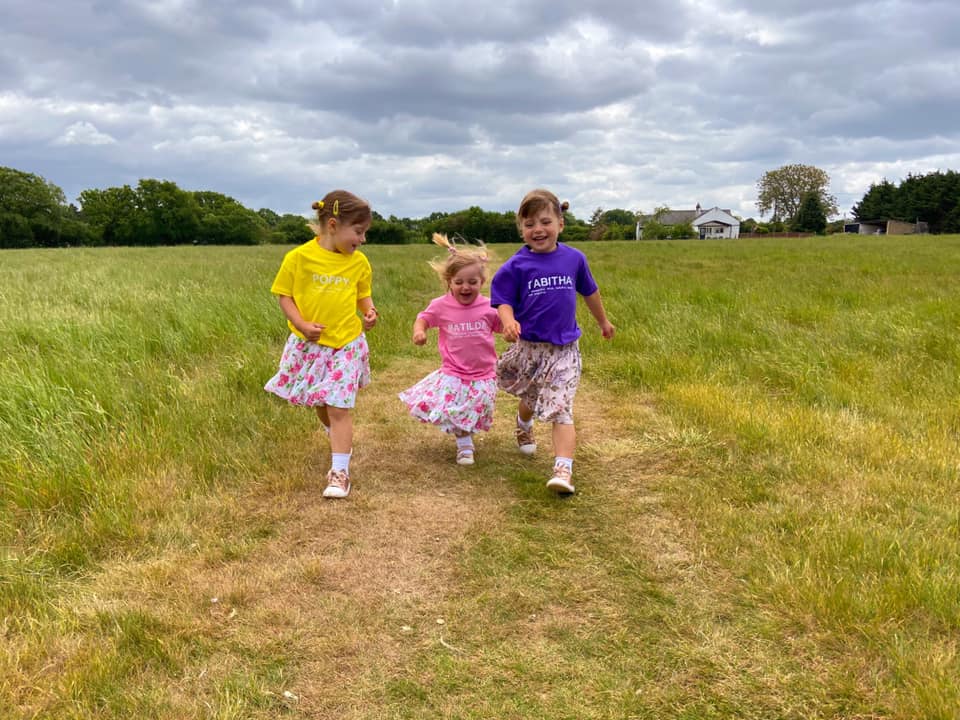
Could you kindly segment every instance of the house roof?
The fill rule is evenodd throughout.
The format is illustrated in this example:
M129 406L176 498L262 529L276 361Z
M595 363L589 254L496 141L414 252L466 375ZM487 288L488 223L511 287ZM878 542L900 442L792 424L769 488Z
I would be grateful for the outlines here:
M711 213L717 214L724 213L735 221L729 209L723 210L717 207L705 210L701 209L687 210L670 210L662 214L658 220L663 225L676 225L684 223L688 223L692 224L695 220ZM639 222L641 226L646 222L654 219L654 215L645 215L640 217ZM715 219L722 221L722 217L710 218Z

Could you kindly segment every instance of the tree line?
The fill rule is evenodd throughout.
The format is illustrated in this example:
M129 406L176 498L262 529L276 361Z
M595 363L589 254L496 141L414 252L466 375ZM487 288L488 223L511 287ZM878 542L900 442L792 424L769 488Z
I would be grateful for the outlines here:
M304 215L280 214L266 207L253 211L231 197L214 191L186 191L170 181L143 178L137 185L85 190L78 195L77 204L67 203L62 189L40 176L7 167L0 167L0 248L121 245L140 246L198 244L220 245L299 244L313 237ZM435 231L466 240L482 239L485 243L518 242L514 212L489 212L475 206L453 213L437 212L419 219L384 217L375 211L367 242L383 244L426 243ZM636 215L626 210L604 211L598 207L590 224L566 212L564 238L569 241L633 238Z
M0 248L124 245L144 246L195 244L299 244L313 237L305 216L262 208L255 211L219 192L182 190L174 182L144 178L135 185L81 191L76 204L67 203L63 190L40 176L7 167L0 167ZM769 223L741 219L741 233L794 231L809 232L842 231L842 221L827 223L827 217L837 212L836 199L828 193L829 176L819 168L803 165L788 165L766 172L757 184L760 214L773 213ZM939 171L925 175L910 175L898 187L886 180L873 184L852 212L861 221L890 219L927 222L930 232L960 232L960 173ZM467 240L481 239L487 243L518 242L514 212L488 212L476 206L452 213L437 212L420 219L384 217L375 211L367 242L382 244L426 243L435 231ZM628 210L596 208L587 221L565 212L564 240L573 242L634 239L637 220L643 215ZM655 219L668 208L657 208L644 229L644 239L696 237L692 227L663 226L659 235Z
M855 219L862 222L893 219L908 222L927 222L930 233L960 233L960 173L950 170L915 175L910 174L898 186L885 179L876 184L872 184L861 201L852 207Z

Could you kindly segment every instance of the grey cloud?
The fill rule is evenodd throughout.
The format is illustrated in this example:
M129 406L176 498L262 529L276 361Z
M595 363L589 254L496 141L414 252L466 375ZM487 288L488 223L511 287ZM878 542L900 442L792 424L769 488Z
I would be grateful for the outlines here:
M511 211L524 191L544 184L574 202L577 215L586 218L597 205L652 209L653 205L690 206L698 200L754 215L755 181L767 170L794 161L828 168L836 193L852 197L885 174L960 165L960 139L953 118L960 116L960 47L953 31L960 23L960 5L935 2L870 2L719 0L709 3L622 0L480 3L433 0L356 0L349 4L304 0L74 2L0 0L0 154L5 164L42 175L61 186L71 199L84 188L136 183L141 176L175 180L181 187L223 191L252 206L302 213L319 190L334 185L355 188L385 214L413 216L474 205Z

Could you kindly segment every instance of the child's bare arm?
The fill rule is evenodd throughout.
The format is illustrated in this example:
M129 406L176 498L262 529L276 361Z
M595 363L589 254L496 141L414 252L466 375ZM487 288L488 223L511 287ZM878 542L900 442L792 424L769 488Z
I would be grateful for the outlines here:
M601 329L602 335L605 339L612 339L615 333L615 328L609 321L606 315L599 290L584 298L585 303Z
M521 331L521 327L515 318L512 306L504 304L501 304L496 308L501 321L503 337L509 342L514 342L520 337Z
M424 345L426 341L426 331L427 327L426 322L422 318L418 318L414 323L413 328L412 342L416 345Z
M362 316L364 332L375 326L379 317L379 314L373 302L372 297L368 296L357 301L357 306Z
M281 295L278 298L278 302L282 311L293 326L308 340L312 342L316 342L325 328L325 325L310 321L305 320L302 316L293 298L289 296Z

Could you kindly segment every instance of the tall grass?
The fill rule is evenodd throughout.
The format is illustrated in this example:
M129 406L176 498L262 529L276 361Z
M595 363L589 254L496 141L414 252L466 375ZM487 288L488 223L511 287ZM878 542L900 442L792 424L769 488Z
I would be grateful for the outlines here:
M960 352L958 348L960 239L952 236L585 244L618 336L607 344L583 311L584 398L605 407L603 441L585 442L577 466L602 465L619 489L601 484L564 506L548 506L528 470L504 458L492 460L515 495L501 525L463 540L451 605L491 674L473 662L414 653L406 662L415 676L439 681L439 690L407 677L386 678L382 696L393 717L486 716L450 706L456 696L503 717L817 716L957 717L960 621ZM262 384L273 372L286 327L268 289L283 248L186 248L5 251L0 257L0 598L7 653L1 661L0 707L45 708L51 717L134 716L269 717L291 709L262 689L295 671L300 661L280 647L253 641L232 648L237 666L219 676L209 713L181 698L183 676L198 660L224 653L229 642L208 628L191 640L189 627L130 606L75 616L64 606L109 566L142 563L152 586L176 587L175 571L162 559L206 548L210 562L239 561L281 530L268 514L258 520L237 506L271 469L296 460L294 438L311 436L313 418L264 399ZM369 246L381 323L371 336L374 370L383 373L435 358L435 348L413 348L408 339L414 314L442 289L425 262L433 248ZM661 499L669 532L690 557L688 585L664 578L652 565L636 493ZM66 655L70 679L34 702L28 675ZM771 667L724 666L720 653L737 654L733 640L781 649L756 652L762 658L790 657ZM584 697L541 664L560 661L587 678L592 666L608 675ZM567 617L553 601L580 604L591 592L600 600L591 619ZM540 646L523 646L526 617L540 617ZM716 617L706 599L683 595L714 585ZM561 683L559 697L532 699L545 683ZM482 696L467 691L472 676L484 689ZM688 619L674 616L677 605L696 612ZM374 704L353 716L380 717ZM64 647L85 637L82 654ZM503 260L513 248L493 246Z

